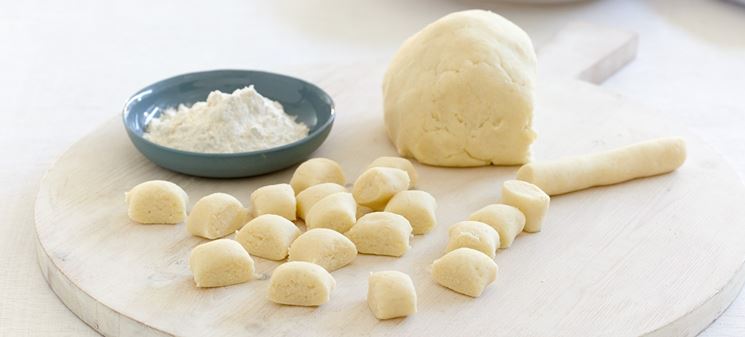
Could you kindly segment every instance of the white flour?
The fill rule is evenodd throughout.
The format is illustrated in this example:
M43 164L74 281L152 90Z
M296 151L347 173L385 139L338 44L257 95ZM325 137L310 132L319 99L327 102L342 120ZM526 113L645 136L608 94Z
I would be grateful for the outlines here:
M287 115L280 104L263 97L251 86L236 90L231 94L214 91L209 94L206 102L198 102L189 107L181 105L177 108L171 108L163 112L159 118L154 119L148 123L144 137L157 144L182 150L207 153L230 153L254 151L284 145L298 140L308 135L309 129L305 124L295 121L295 117Z

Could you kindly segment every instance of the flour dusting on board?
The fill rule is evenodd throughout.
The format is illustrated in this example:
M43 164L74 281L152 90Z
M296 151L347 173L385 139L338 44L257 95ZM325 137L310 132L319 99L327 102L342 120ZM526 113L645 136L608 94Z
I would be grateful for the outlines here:
M189 107L181 105L176 108L169 108L158 118L153 119L147 126L144 137L152 142L165 146L187 151L210 153L230 153L254 151L288 144L308 136L309 129L305 124L295 121L295 117L286 114L281 104L263 97L252 86L235 90L232 94L215 91L211 92L205 102L198 102Z

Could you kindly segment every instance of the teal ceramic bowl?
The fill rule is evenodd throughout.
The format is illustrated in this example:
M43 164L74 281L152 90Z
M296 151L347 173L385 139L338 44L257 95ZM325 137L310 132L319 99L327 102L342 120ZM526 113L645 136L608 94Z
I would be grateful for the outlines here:
M283 169L307 158L322 144L331 130L335 115L333 101L327 93L311 83L292 77L268 72L245 70L216 70L184 74L166 79L150 85L139 91L128 99L123 110L123 121L129 137L134 145L143 155L156 164L167 169L190 175L217 178L232 178L259 175ZM143 137L148 122L159 115L168 108L184 104L188 106L196 102L205 100L211 91L230 92L253 84L258 93L270 99L280 102L287 113L309 127L309 133L307 137L292 143L268 149L241 153L204 153L184 151L155 144Z

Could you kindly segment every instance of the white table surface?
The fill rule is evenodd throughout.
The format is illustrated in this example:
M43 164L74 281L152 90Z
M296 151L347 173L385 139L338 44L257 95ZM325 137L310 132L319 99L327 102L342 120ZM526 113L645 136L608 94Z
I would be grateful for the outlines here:
M592 1L560 6L525 6L473 0L387 1L312 0L236 1L96 1L57 2L0 0L0 209L0 336L96 336L95 332L70 313L45 284L34 259L33 205L40 178L53 161L72 143L118 112L126 96L147 84L172 75L201 69L226 68L281 69L295 65L389 58L405 37L446 13L469 8L489 8L506 16L528 30L538 47L565 23L579 19L638 31L641 36L638 59L604 84L607 88L651 106L671 118L682 120L724 155L741 176L745 178L745 7L715 0L685 1ZM745 336L745 294L741 294L728 310L700 336Z

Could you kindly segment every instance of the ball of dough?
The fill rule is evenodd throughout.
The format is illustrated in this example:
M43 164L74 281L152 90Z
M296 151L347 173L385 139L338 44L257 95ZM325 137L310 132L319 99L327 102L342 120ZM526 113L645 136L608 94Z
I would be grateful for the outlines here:
M245 224L248 217L248 211L244 208L239 200L229 194L221 193L215 193L204 197L198 201L193 207L186 221L187 229L190 234L210 239L214 239L222 237L235 232L238 229Z
M459 248L470 248L481 252L494 259L496 251L500 246L500 236L494 228L482 222L476 221L461 221L451 226L448 231L449 240L446 251L449 252Z
M316 228L307 231L298 237L290 246L288 261L304 261L313 263L321 266L330 272L337 270L351 263L357 257L357 249L353 242L341 233L327 228Z
M410 248L409 241L412 231L411 225L408 220L402 216L394 213L386 212L374 212L365 215L359 219L353 227L346 234L356 246L359 253L377 255L383 255L399 257L405 254Z
M383 81L384 117L387 134L400 154L430 165L464 167L470 166L523 164L529 160L529 148L536 136L531 127L533 111L536 56L529 36L515 24L492 12L480 10L469 10L450 14L432 23L405 41L389 65Z
M356 205L352 194L345 192L338 192L327 196L320 200L311 208L306 217L305 221L307 229L320 228L328 228L343 233L350 229L354 224L356 220Z
M297 194L297 214L298 218L304 219L311 208L321 199L331 194L341 192L347 192L345 187L335 183L321 183L307 188L301 192Z
M312 158L299 165L292 177L290 183L296 195L309 187L317 184L329 182L341 185L345 185L346 179L341 166L335 161L325 158Z
M443 286L459 293L474 297L479 297L487 286L495 280L498 269L497 264L488 256L479 251L469 248L458 248L435 260L432 266L432 275L436 282Z
M377 167L388 167L401 169L407 172L409 176L410 180L409 188L415 187L417 182L418 176L417 172L413 164L407 159L400 157L383 156L376 159L368 166L368 168Z
M289 248L291 244L301 233L294 223L281 216L270 214L263 214L251 220L236 233L235 239L252 255L272 260L282 260L287 257Z
M550 202L550 196L535 185L521 180L509 180L504 182L501 190L502 198L502 202L520 209L525 216L525 223L524 230L527 232L540 232L543 220L548 210Z
M134 187L128 192L125 193L125 201L128 205L128 216L134 221L143 224L174 224L182 222L186 217L186 209L188 202L188 197L185 191L177 185L171 182L160 180L152 180L140 184Z
M330 298L330 294L336 283L332 275L320 266L312 263L301 261L293 261L282 264L275 269L270 279L270 285L268 293L268 298L273 302L280 304L300 306L318 306L327 302Z
M296 220L296 200L294 192L292 188L289 184L276 184L261 187L257 189L250 196L253 207L253 211L255 216L266 214L273 214L281 216L289 220Z
M352 188L352 193L357 203L377 211L384 209L388 201L397 193L408 189L410 180L408 174L403 170L395 168L383 167L373 167L365 171L355 182Z
M368 292L367 299L369 307L377 319L383 320L392 318L408 316L417 312L417 294L413 283L411 279L407 274L396 271L383 271L379 272L371 273L368 279Z
M430 194L424 191L416 190L408 190L397 193L388 203L385 208L385 211L395 213L404 216L410 223L413 230L413 234L424 234L429 232L437 223L435 212L437 207L435 198Z
M476 211L469 216L468 220L483 222L494 228L499 234L500 244L500 248L506 248L510 247L516 237L524 228L526 221L526 217L518 208L503 204L493 204L484 207Z
M254 262L250 256L246 251L238 242L228 239L220 239L213 241L201 244L192 249L189 259L189 266L192 272L197 287L219 287L246 282L254 278Z

